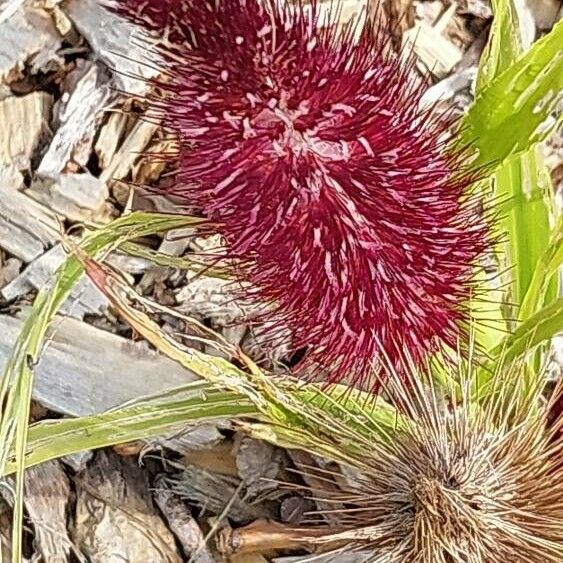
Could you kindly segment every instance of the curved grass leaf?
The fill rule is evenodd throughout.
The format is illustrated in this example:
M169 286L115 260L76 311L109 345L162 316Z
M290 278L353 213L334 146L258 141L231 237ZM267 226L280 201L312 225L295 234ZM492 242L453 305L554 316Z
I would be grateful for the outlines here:
M347 449L356 449L362 445L357 442L362 435L367 441L375 436L386 439L401 426L401 419L395 410L381 399L375 400L370 395L356 394L337 386L324 390L311 386L305 386L289 377L279 378L267 377L247 358L234 348L228 350L229 354L236 357L249 368L247 373L225 359L203 353L187 346L162 330L151 318L156 306L159 311L178 317L189 324L190 318L174 310L151 302L137 293L119 276L109 268L85 256L80 256L91 279L129 325L162 353L212 383L248 398L257 408L270 427L268 433L272 436L292 435L295 440L290 447L307 449L316 448L316 453L344 462L348 456ZM335 448L334 444L339 442L342 448ZM330 438L323 441L323 435Z
M238 425L250 435L290 449L304 449L319 455L334 455L333 451L325 445L325 441L298 425L291 429L269 422L246 397L222 390L206 381L192 383L155 395L130 402L104 413L82 417L40 421L29 427L24 466L28 467L82 451L116 445L121 443L158 437L183 428L187 425L217 419L240 419ZM365 410L351 398L347 398L343 403L310 388L304 388L296 391L303 401L321 409L336 420L344 414L352 418L362 411L380 429L384 424L390 428L396 419L394 411L388 410L386 421L382 417L386 411L379 410L374 413ZM9 475L17 469L15 452L11 450L2 476ZM369 436L371 431L366 425L357 427ZM283 387L285 382L280 381L279 385Z
M537 42L515 62L483 87L463 120L461 140L462 144L474 147L478 152L474 166L495 168L510 157L526 152L536 143L546 138L556 123L549 123L550 114L554 109L563 89L563 21L555 25L551 32Z
M26 467L89 449L94 449L163 435L192 422L201 422L215 419L228 418L232 419L244 416L256 416L259 411L244 397L219 390L206 382L196 382L150 398L145 398L101 414L72 419L43 421L30 426L25 457ZM11 474L17 467L15 452L11 452L2 475Z
M506 362L510 362L516 359L520 356L528 352L538 345L548 341L563 330L563 298L559 298L554 302L541 310L523 323L511 334L504 339L492 352L494 357L504 355Z
M533 314L537 313L545 301L553 302L557 295L557 290L558 284L553 282L553 278L559 271L563 263L563 217L559 219L558 224L551 236L551 242L537 263L526 293L522 302L519 315L520 320L524 321L530 318ZM551 283L551 290L547 288Z

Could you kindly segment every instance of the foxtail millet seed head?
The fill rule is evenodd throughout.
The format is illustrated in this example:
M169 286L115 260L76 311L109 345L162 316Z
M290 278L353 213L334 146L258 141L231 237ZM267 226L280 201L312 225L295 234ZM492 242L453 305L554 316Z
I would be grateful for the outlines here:
M149 115L157 115L178 140L174 171L159 188L182 207L199 210L226 242L229 256L237 261L237 278L244 283L244 297L270 306L262 316L273 336L277 326L290 328L293 350L306 350L300 371L359 386L368 386L383 354L398 366L404 348L420 363L443 345L454 345L461 332L473 269L480 255L488 248L487 224L469 190L474 178L462 164L463 154L449 150L451 119L421 105L423 86L410 65L391 55L384 38L364 33L358 41L318 26L315 3L308 10L301 4L290 8L272 0L125 0L113 5L118 12L160 37L157 49L164 63L164 74L146 98Z

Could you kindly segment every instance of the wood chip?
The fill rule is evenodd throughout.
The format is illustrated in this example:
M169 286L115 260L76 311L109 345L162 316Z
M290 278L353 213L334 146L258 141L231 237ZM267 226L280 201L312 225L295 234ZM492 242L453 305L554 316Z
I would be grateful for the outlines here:
M188 499L195 505L212 514L223 514L227 510L225 516L236 522L246 522L261 519L273 519L276 514L276 504L272 502L248 503L245 497L245 492L240 483L239 479L217 474L191 465L187 465L177 477L168 480L167 485L180 497Z
M250 501L255 500L265 493L275 490L279 490L278 484L273 481L279 474L283 466L288 464L288 460L283 450L262 441L256 440L247 436L243 436L236 457L236 465L238 469L238 473L246 487L247 494L246 498Z
M189 451L198 451L207 452L224 442L225 436L221 431L228 431L232 430L232 423L226 420L211 422L197 423L178 430L170 434L159 437L153 440L149 440L149 444L167 448L183 454Z
M413 0L413 3L415 11L415 20L424 22L432 26L436 20L437 21L444 10L444 4L443 0Z
M130 255L120 251L114 251L107 258L107 263L114 268L118 270L123 274L139 275L145 273L153 264L153 262L147 259ZM130 281L133 282L133 281L130 277Z
M35 260L18 276L10 283L3 288L0 293L5 300L12 301L26 294L32 290L38 290L48 285L52 282L56 271L68 256L62 245L58 244ZM88 278L84 277L73 288L69 296L61 308L61 313L81 320L85 314L101 314L106 310L108 303L106 299Z
M490 0L458 0L460 14L470 14L474 16L478 17L482 19L487 19L491 18L493 14L490 3Z
M269 563L267 559L263 556L259 554L245 554L241 555L234 555L229 558L229 563Z
M198 449L188 450L184 452L184 464L191 465L221 475L231 476L235 478L239 476L237 465L233 454L234 446L233 441L229 440L225 440L215 446L202 449Z
M98 158L99 165L101 169L106 169L117 151L127 127L129 117L126 113L115 111L110 114L108 119L100 129L95 145L95 151Z
M173 537L155 508L149 489L148 472L141 469L135 459L120 457L110 451L99 451L85 471L78 475L75 482L77 498L75 524L73 530L73 538L78 547L87 555L91 563L115 563L123 561L161 563L180 563L181 559L177 551Z
M151 451L160 451L164 448L184 454L187 461L189 452L194 451L196 456L201 452L204 457L208 459L207 452L211 451L224 440L224 436L220 433L219 429L226 430L232 430L232 423L228 420L216 420L208 423L188 423L163 436L159 436L116 445L112 448L120 455L144 455ZM214 471L221 473L215 466ZM235 467L233 475L237 475Z
M140 158L141 153L145 150L159 126L155 123L139 120L118 150L113 156L110 162L100 175L100 179L105 182L112 180L120 180L124 178L128 175L136 161Z
M243 320L251 311L249 306L244 307L239 300L233 299L231 281L199 275L195 272L186 271L187 284L176 292L176 301L179 305L178 310L189 315L193 315L199 318L209 318L222 326Z
M414 27L406 31L403 36L404 48L407 53L413 50L416 55L419 62L424 66L424 70L430 72L438 78L442 78L450 73L462 57L462 51L452 43L437 30L433 27L419 21Z
M350 33L350 36L354 42L359 39L364 27L366 19L368 0L325 0L319 3L319 15L318 24L320 28L335 27L340 32Z
M147 81L159 74L158 61L158 55L150 48L151 38L139 28L104 8L98 0L71 0L67 3L66 11L80 33L86 38L97 58L114 70L117 86L131 95L144 94L148 87Z
M49 334L40 360L34 370L35 378L33 393L34 399L55 411L74 416L82 416L103 412L130 400L166 391L198 379L195 375L168 359L149 349L143 342L135 343L77 320L58 316ZM0 315L0 373L2 373L24 321L19 317Z
M300 524L307 518L310 513L314 512L316 508L314 503L312 500L299 496L292 496L283 499L280 508L280 520L285 523L296 525Z
M288 359L291 355L291 332L285 327L278 325L271 321L266 321L257 329L251 325L249 325L242 342L242 347L243 351L270 371L277 374L284 373L287 368L283 366L283 361ZM272 338L270 334L275 334L277 338Z
M106 223L112 218L112 207L107 201L109 194L106 184L101 180L88 173L83 174L62 174L56 179L49 178L39 179L33 183L27 193L61 215L71 220L80 222L85 221L89 222Z
M412 0L368 0L367 9L368 24L376 35L386 33L388 28L392 36L393 47L395 51L399 52L403 42L403 34L414 25L414 8Z
M80 167L84 167L88 160L97 125L103 114L110 106L116 94L110 90L109 82L103 78L103 74L97 66L90 63L86 63L76 71L75 78L76 82L71 94L67 93L63 94L62 103L58 108L57 119L59 126L48 149L37 170L37 174L44 177L57 178L66 168L71 161L76 162Z
M423 95L421 101L421 105L431 107L437 102L450 100L457 92L468 89L477 76L477 68L476 66L463 69L450 75L426 90Z
M29 170L31 166L31 161L37 149L49 134L49 126L53 101L52 96L44 92L35 92L22 97L10 97L0 101L0 121L2 125L0 129L0 163L13 166L20 170Z
M69 467L76 473L84 470L92 459L94 455L93 451L87 450L64 456L60 460L63 464Z
M66 523L70 491L69 481L62 467L58 461L50 461L27 469L25 473L25 506L35 529L35 540L36 546L44 561L51 563L66 563L72 544L68 534Z
M28 265L26 269L13 279L1 289L0 294L8 302L22 297L31 291L38 290L52 282L56 271L68 256L61 244L57 244ZM60 309L61 314L81 319L87 314L101 315L107 310L108 302L105 298L88 278L84 277L73 287L69 296ZM124 273L129 273L134 275L144 273L152 263L144 259L130 256L119 251L115 251L107 257L108 264Z
M0 246L16 257L26 262L30 262L43 254L48 247L55 243L59 236L59 224L54 214L48 209L31 198L11 188L0 184Z
M311 473L310 468L319 467L314 457L307 452L299 450L288 451L288 453L298 471L299 470L304 481L313 491L325 489L329 488L337 493L339 489L336 483L332 484L326 480L320 481L320 478ZM335 511L345 508L343 504L333 503L321 500L314 500L318 510L323 516L329 525L335 526L339 526L339 519Z
M7 164L0 161L0 189L6 189L19 190L23 188L25 184L24 178L21 172L12 164Z
M56 53L61 45L62 37L57 31L46 11L27 6L25 9L19 8L6 13L6 18L0 21L0 82L8 83L20 77L26 64L30 64L32 73L56 68L64 62Z
M9 258L0 265L0 290L8 284L18 276L22 265L22 261L16 258L11 257L13 258Z
M49 7L55 27L62 36L66 36L71 33L72 29L72 23L68 17L60 7L58 3L63 1L61 0L54 0L55 4L50 6ZM54 4L51 1L50 4Z
M444 34L444 30L448 27L456 13L457 4L453 3L431 26L423 21L418 21L415 26L407 30L403 35L403 47L405 55L409 55L411 51L415 53L420 68L423 73L430 72L438 78L443 78L448 75L459 62L463 55L462 50L451 42ZM438 6L442 9L442 4L438 2Z
M187 504L172 493L166 485L164 479L160 478L155 482L154 489L154 496L156 502L167 521L171 531L174 533L180 544L184 553L191 563L216 563L215 559L206 545L204 536L199 526L193 517Z
M155 183L166 169L169 162L174 162L177 154L177 145L173 140L167 139L161 139L148 146L146 150L148 156L140 159L132 169L132 179L136 184L149 185ZM159 155L155 158L151 155Z
M373 560L374 554L364 551L356 553L345 553L339 552L334 554L309 556L295 556L274 558L271 563L314 563L340 563L367 563Z
M558 12L563 9L561 0L526 0L525 3L532 15L538 28L541 30L549 30L554 25L558 18ZM517 5L522 2L516 2Z

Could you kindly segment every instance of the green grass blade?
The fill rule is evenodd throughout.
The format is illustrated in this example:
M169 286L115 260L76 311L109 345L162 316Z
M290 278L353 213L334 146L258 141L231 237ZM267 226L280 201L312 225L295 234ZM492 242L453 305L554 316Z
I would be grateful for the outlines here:
M3 407L0 419L0 473L4 472L10 450L15 441L16 469L16 497L14 509L13 552L14 561L18 563L22 560L22 550L21 533L23 521L23 476L30 402L33 382L33 366L39 361L45 334L52 319L84 271L82 264L76 257L70 256L58 271L52 285L39 291L33 306L15 345L13 352L6 365L0 385L0 403ZM95 254L115 248L125 241L175 228L184 228L188 226L197 226L202 220L177 215L137 212L120 218L106 227L85 236L81 246L87 253Z
M555 107L563 88L563 53L561 49L563 42L563 20L555 25L551 32L537 42L513 64L484 86L464 118L462 126L461 143L476 148L478 155L474 163L478 167L495 168L510 157L526 152L536 143L546 138L556 123L548 124L548 118Z
M517 8L512 0L492 0L491 4L494 16L487 44L482 54L479 67L476 85L476 90L478 94L495 78L510 67L523 53L525 49L522 38Z
M544 308L523 323L511 334L506 337L493 351L493 357L497 357L504 356L506 362L508 363L527 353L537 346L548 341L563 330L563 298L559 298L554 302Z
M291 448L307 449L319 455L332 452L310 432L297 426L290 430L280 425L273 425L263 417L249 399L241 395L219 389L206 381L192 383L159 394L134 401L104 413L77 418L41 421L29 427L25 463L27 467L86 450L111 446L126 442L157 437L181 428L190 423L226 418L232 419L253 419L238 423L254 437L265 439L274 444ZM305 388L295 391L305 402L325 410L337 420L344 413L353 416L361 411L361 405L349 397L344 402L336 401L313 388ZM364 411L374 425L390 427L398 423L395 411L381 408L374 411ZM17 470L15 450L11 450L3 475L9 475ZM285 382L279 380L279 385L283 387Z
M72 419L45 421L34 424L29 429L25 463L27 467L84 450L105 447L125 442L149 438L165 434L190 422L199 422L224 418L232 419L244 416L254 416L258 414L257 409L244 397L220 390L205 382L195 382L153 397L143 399L101 414ZM7 475L15 471L17 467L15 450L11 452L3 474Z
M543 254L537 263L531 280L529 284L520 309L520 319L524 320L528 319L538 311L544 303L552 303L557 298L558 288L557 279L552 279L558 274L559 270L563 264L563 217L559 219L558 224L551 236L551 241L547 249Z
M524 51L519 28L518 12L512 0L492 0L492 5L494 17L487 43L481 57L476 85L476 94L479 95L491 81L512 65ZM494 279L480 269L475 276L476 296L470 303L471 318L475 329L475 339L479 349L487 351L493 349L508 331L508 324L503 305L507 301L505 292L499 288L499 280ZM494 174L480 183L480 188L483 193L491 192L495 202L499 200L498 195L498 190L503 188L497 182L493 182ZM501 245L498 253L503 257L505 248ZM499 270L504 270L508 266L499 264ZM512 272L509 270L510 284L512 280Z
M496 194L498 198L507 202L502 210L503 217L499 224L505 239L501 246L507 267L512 267L508 274L511 279L509 300L513 305L511 317L522 321L526 320L528 311L521 308L537 268L550 242L552 208L551 203L552 191L551 180L536 147L504 164L495 172ZM553 300L557 292L553 283L546 298Z
M133 256L145 259L159 266L191 271L195 273L204 272L207 277L214 277L222 279L230 279L228 272L224 269L216 266L212 267L194 260L168 255L163 253L132 242L126 242L120 245L120 249Z

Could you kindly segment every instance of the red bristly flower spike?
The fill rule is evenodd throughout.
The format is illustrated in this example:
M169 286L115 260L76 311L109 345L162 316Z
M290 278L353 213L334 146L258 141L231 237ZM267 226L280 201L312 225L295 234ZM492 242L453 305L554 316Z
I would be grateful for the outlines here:
M412 67L388 55L386 41L364 33L358 42L318 27L316 8L281 7L273 0L132 0L119 2L115 10L163 38L158 49L164 60L166 75L148 97L149 106L179 138L176 173L163 190L183 206L200 209L224 238L230 255L241 263L240 278L254 289L246 291L256 301L273 304L264 316L271 324L290 328L294 349L307 348L301 373L323 373L325 380L364 386L383 357L397 369L405 352L420 364L443 343L454 346L460 334L473 266L487 246L487 226L468 191L473 178L462 169L460 155L446 151L451 119L420 108L423 88L413 74Z

